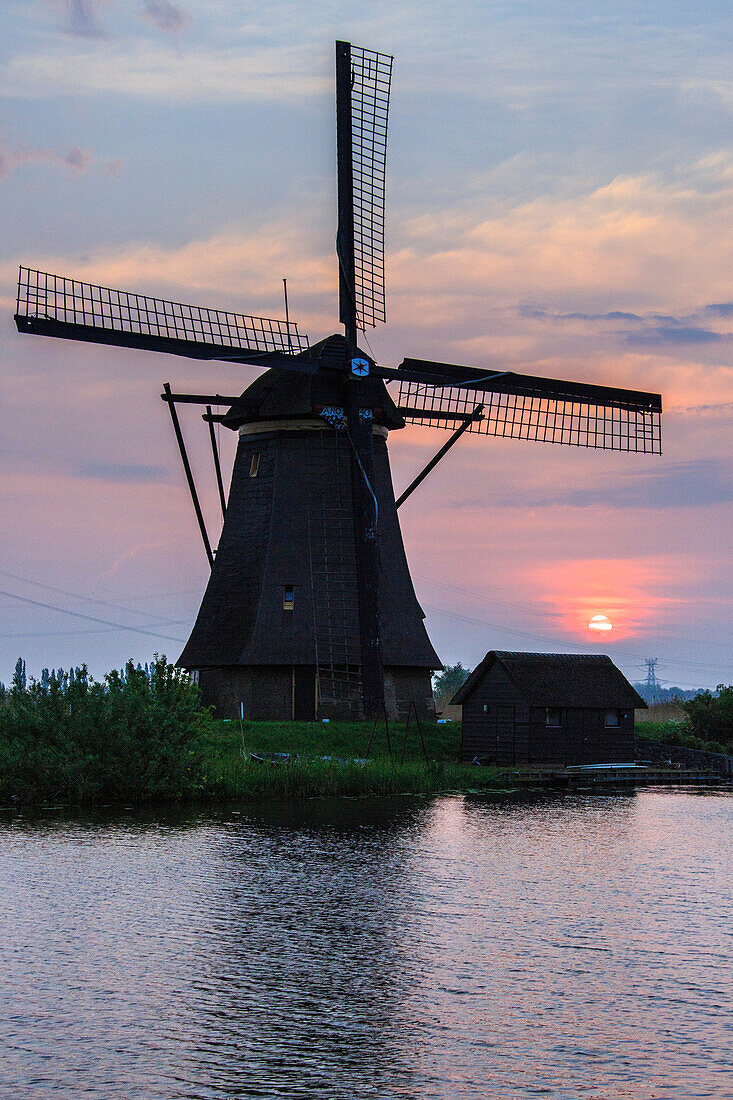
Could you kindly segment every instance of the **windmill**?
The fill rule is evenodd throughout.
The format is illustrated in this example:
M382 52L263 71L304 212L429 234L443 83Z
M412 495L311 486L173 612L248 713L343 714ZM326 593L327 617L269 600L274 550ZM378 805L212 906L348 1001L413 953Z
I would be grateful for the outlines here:
M108 288L21 267L16 318L18 331L267 368L241 395L174 393L166 382L164 390L211 573L194 629L178 663L198 677L205 700L223 715L278 718L355 717L405 713L412 704L424 715L432 710L431 673L440 663L427 636L405 556L396 510L465 432L631 452L661 453L661 399L657 394L407 358L396 369L379 364L359 346L359 333L385 321L384 238L386 144L392 57L343 42L336 42L339 318L344 330L311 346L287 315L284 321L186 305ZM216 553L211 548L177 413L178 404L205 405L224 523ZM387 434L411 423L451 430L450 438L396 501L386 446ZM225 496L214 426L217 421L240 434L229 495ZM213 406L228 406L227 413L213 413Z

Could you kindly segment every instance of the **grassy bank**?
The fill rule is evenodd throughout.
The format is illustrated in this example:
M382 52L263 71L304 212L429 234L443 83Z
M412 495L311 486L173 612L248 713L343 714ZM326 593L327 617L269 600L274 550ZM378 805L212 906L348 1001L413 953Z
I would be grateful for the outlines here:
M390 725L391 759L385 729L380 725L373 735L371 722L231 722L213 721L204 739L205 768L201 795L217 799L248 798L296 798L420 793L431 794L442 791L495 789L506 785L506 778L496 769L470 767L459 763L460 725L424 724L423 733L427 763L413 722L405 742L405 723ZM286 753L292 756L285 764L251 760L250 754ZM369 759L364 759L372 737Z
M388 757L390 744L393 757L400 759L404 743L406 761L424 759L420 737L413 721L410 726L405 744L405 723L390 723L390 740L389 745L383 722L378 724L372 735L372 722L333 721L329 722L213 721L205 734L206 753L230 756L236 749L258 753L290 753L317 757L328 755L340 758L364 758L369 748L369 757ZM422 723L422 732L428 760L457 762L460 755L460 724Z
M148 803L406 794L434 794L442 791L506 789L513 781L511 772L460 764L460 723L422 725L424 745L413 723L405 741L405 724L393 723L389 743L384 725L361 722L260 722L216 721L201 705L198 687L161 657L144 670L131 664L96 683L83 668L68 672L44 673L40 681L26 680L21 661L10 689L0 693L0 805ZM638 734L672 745L723 752L725 745L698 737L678 721L640 723ZM253 760L251 755L288 754L287 761Z
M160 657L147 671L129 664L123 671L109 673L102 682L95 682L83 668L67 673L59 671L28 682L20 665L11 687L0 696L0 805L150 803L244 799L300 799L318 796L419 793L430 794L449 789L479 790L501 787L504 781L497 770L471 768L458 763L460 726L424 725L425 753L414 723L405 744L405 724L391 726L391 747L383 726L377 728L369 746L372 723L217 722L201 706L197 687ZM274 763L253 760L249 753L290 753L288 762Z

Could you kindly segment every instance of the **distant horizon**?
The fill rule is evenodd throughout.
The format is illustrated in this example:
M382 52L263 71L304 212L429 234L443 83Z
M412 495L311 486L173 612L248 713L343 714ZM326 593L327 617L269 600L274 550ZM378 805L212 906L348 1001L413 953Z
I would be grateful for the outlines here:
M593 451L482 437L464 438L399 511L406 549L430 637L443 663L474 667L489 649L607 653L633 683L647 657L658 657L662 680L684 689L733 683L732 501L733 319L731 216L733 204L733 100L727 5L710 0L677 11L625 0L601 14L572 0L491 6L470 0L455 12L432 0L417 0L402 11L380 0L336 14L321 0L303 9L283 2L262 15L243 0L223 7L195 0L130 8L113 0L37 2L5 11L1 63L0 185L8 214L0 256L0 506L5 517L0 574L0 680L9 685L18 655L34 670L87 663L95 678L131 658L146 663L155 651L179 658L206 585L207 566L160 389L241 393L257 370L20 335L12 324L19 263L124 289L272 317L283 316L282 279L287 276L290 316L313 341L338 330L336 304L333 40L341 38L395 54L387 166L387 324L366 333L377 360L391 366L409 356L662 392L662 457ZM213 544L222 523L205 427L192 407L180 413ZM411 428L389 437L395 488L400 492L447 437L435 429ZM228 477L236 439L222 428L219 440ZM614 629L595 637L586 624L606 615Z

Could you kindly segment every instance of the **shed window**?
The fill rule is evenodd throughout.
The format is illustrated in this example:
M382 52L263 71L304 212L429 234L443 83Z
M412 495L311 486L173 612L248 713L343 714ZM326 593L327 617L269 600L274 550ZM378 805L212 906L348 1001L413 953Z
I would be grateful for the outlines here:
M294 585L285 585L283 589L283 610L293 611L294 606Z
M260 459L260 454L256 452L252 454L251 458L249 476L252 478L258 476L259 465Z
M616 710L609 710L605 712L605 718L604 723L606 727L619 727L619 712Z
M549 727L559 727L561 724L561 708L546 708L545 713L545 725Z

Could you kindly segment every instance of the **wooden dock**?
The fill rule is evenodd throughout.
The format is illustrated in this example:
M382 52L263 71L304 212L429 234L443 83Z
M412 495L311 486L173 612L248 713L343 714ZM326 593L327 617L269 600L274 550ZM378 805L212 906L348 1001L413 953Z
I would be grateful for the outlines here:
M712 786L733 789L733 776L702 769L664 768L633 763L570 766L560 769L550 769L512 773L512 780L524 787L556 788L570 790L584 790L662 786Z

